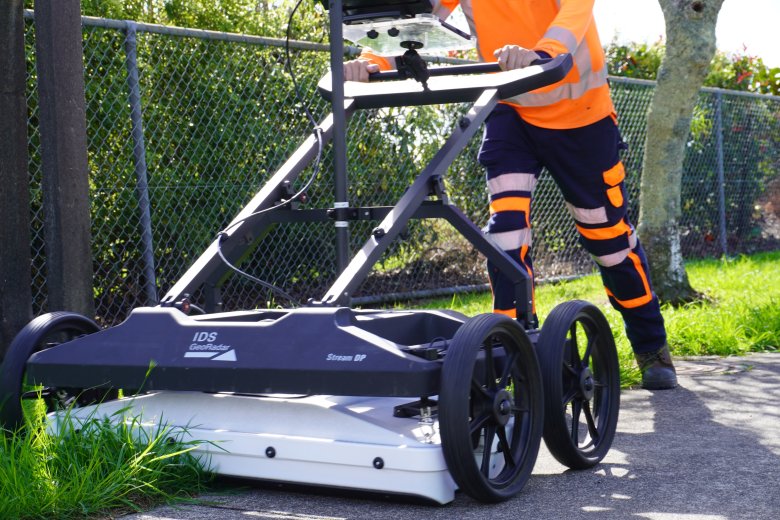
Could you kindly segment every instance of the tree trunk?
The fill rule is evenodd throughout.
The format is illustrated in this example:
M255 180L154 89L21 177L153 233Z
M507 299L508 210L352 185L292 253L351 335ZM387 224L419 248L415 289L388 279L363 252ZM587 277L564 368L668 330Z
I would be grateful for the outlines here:
M27 169L27 109L25 93L26 70L24 40L23 0L11 0L0 3L0 77L4 79L0 84L0 157L0 240L0 323L0 362L15 334L32 319L30 224L29 189L30 181Z
M683 260L680 241L679 224L681 213L681 180L686 147L693 111L716 48L715 30L717 19L723 0L659 0L665 17L666 33L666 52L658 73L657 85L648 114L647 131L642 171L638 233L648 255L654 288L661 301L676 304L693 300L698 296L689 283Z

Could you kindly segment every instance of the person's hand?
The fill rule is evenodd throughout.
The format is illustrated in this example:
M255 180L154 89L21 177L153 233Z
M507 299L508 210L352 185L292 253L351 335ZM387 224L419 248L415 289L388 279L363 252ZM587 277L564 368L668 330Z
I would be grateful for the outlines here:
M494 51L494 55L497 59L500 67L504 71L517 69L526 67L530 65L535 61L541 58L536 52L516 45L507 45Z
M344 63L344 77L345 81L351 81L368 82L369 78L369 73L379 72L379 65L364 59L358 59L350 61Z

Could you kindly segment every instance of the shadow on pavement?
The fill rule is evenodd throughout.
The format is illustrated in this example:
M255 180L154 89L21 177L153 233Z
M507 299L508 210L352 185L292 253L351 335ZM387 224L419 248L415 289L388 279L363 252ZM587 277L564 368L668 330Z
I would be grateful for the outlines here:
M435 506L352 491L316 490L242 482L248 489L237 494L211 496L217 504L160 508L156 512L126 517L135 520L275 519L322 520L349 519L549 519L612 519L689 520L776 519L780 513L780 354L764 354L745 358L714 361L710 370L706 362L681 363L681 386L675 390L656 392L629 390L623 392L618 433L609 454L601 464L587 471L570 471L559 464L543 449L532 477L524 491L510 501L493 505L481 504L460 493L450 505Z

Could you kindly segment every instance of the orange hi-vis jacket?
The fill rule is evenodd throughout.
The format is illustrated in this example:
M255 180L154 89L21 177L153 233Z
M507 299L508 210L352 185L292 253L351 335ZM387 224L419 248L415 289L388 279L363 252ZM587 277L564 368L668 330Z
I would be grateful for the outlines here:
M609 92L606 62L592 13L595 0L433 0L433 13L444 20L459 4L477 41L480 59L484 61L496 61L493 52L507 44L545 52L552 57L571 52L574 63L571 71L561 82L505 100L515 108L523 119L533 125L545 128L560 129L576 128L588 125L615 113ZM385 60L377 60L383 69L387 66Z

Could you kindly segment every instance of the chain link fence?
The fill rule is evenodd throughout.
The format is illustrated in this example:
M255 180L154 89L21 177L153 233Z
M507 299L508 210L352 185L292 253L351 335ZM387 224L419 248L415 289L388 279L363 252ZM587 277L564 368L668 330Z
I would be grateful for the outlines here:
M155 304L313 129L303 110L307 109L320 122L330 108L316 93L317 80L328 70L328 51L323 45L269 39L84 17L83 33L88 127L95 304L98 317L108 324L122 320L133 307ZM692 127L683 181L683 252L687 259L777 249L780 242L780 98L703 89ZM359 112L349 123L350 204L354 205L393 205L441 143L466 106L428 106ZM386 253L357 295L357 303L437 294L485 287L486 277L481 258L446 222L415 220L399 242ZM241 265L243 270L282 289L300 301L321 297L335 278L334 224L291 224L271 228ZM534 261L540 280L581 275L594 270L591 260L577 244L577 235L551 178L544 174L536 190L534 205ZM34 312L46 312L47 306L34 45L34 27L27 12L28 79ZM611 78L612 89L628 151L624 156L633 222L637 220L646 113L652 97L653 82ZM480 226L487 218L484 173L476 160L476 141L453 163L446 183L450 197ZM292 304L274 299L272 293L243 276L233 276L224 281L221 293L225 310ZM326 151L319 171L306 170L295 190L317 174L307 192L307 208L329 208L332 203L331 159ZM357 250L370 233L374 222L357 221L350 226L352 251ZM203 295L192 295L197 304Z

